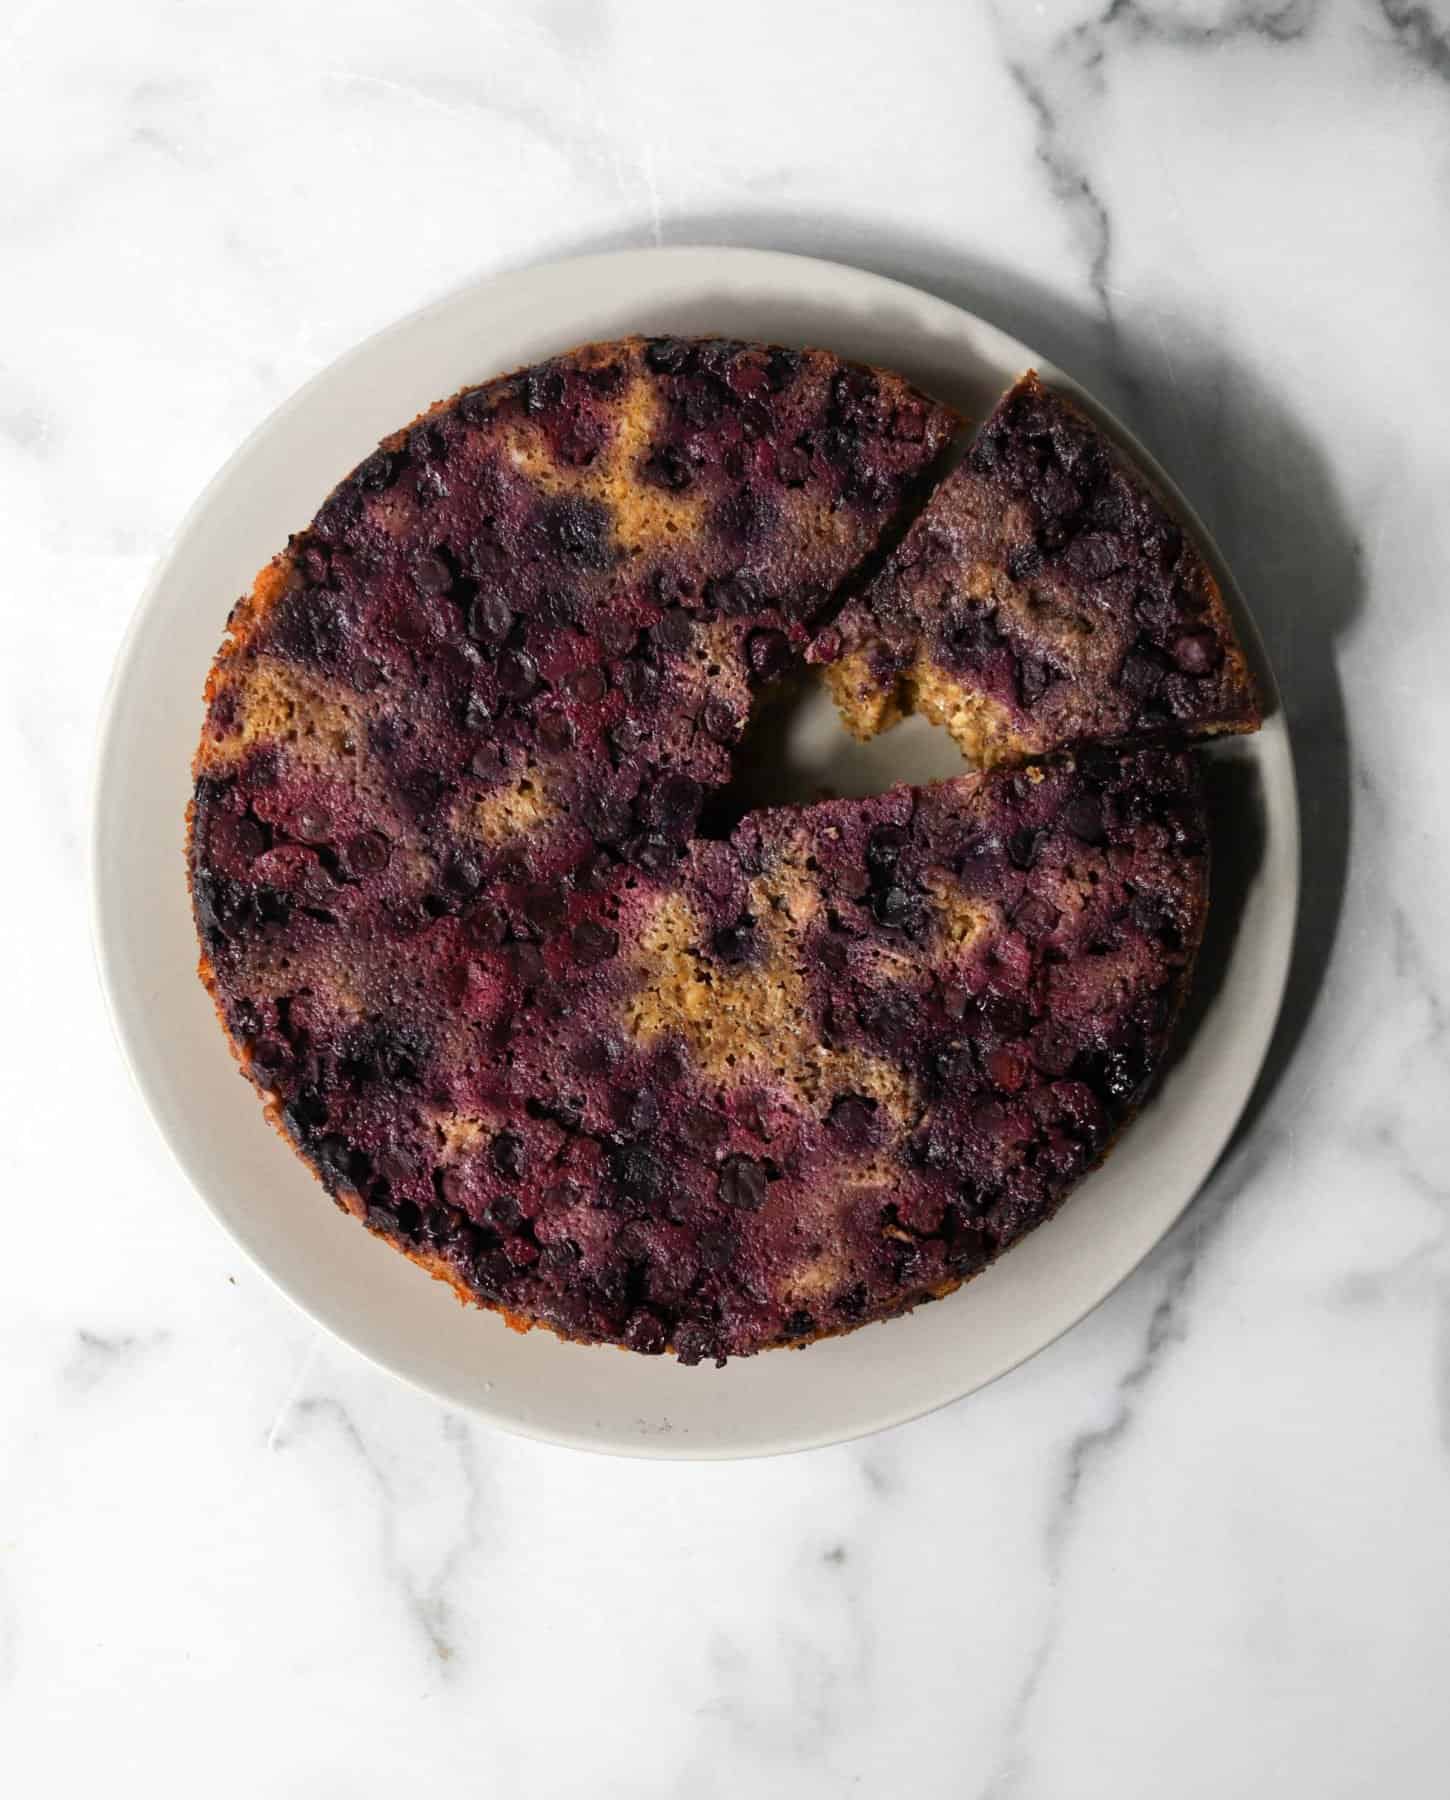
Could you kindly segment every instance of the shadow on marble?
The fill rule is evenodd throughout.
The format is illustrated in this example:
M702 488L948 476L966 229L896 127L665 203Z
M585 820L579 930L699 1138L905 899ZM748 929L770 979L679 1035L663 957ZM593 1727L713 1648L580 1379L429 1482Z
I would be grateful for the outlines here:
M1239 583L1267 645L1293 739L1303 835L1300 914L1283 1009L1260 1076L1225 1156L1254 1128L1281 1081L1313 1015L1340 921L1350 841L1349 745L1334 647L1363 607L1362 557L1327 461L1296 415L1292 397L1278 392L1270 359L1241 352L1220 333L1203 327L1212 305L1183 318L1144 305L1130 318L1107 318L1001 266L919 233L847 216L698 212L669 220L671 242L734 245L811 254L847 262L928 290L973 311L1035 347L1109 407L1165 466L1200 514ZM1242 895L1249 871L1238 849L1219 863L1206 970L1236 924L1234 894ZM643 220L636 228L560 242L552 254L572 255L642 246L652 239ZM1210 793L1216 815L1245 796ZM1194 1015L1206 1007L1212 991L1204 988L1189 1003Z
M1259 769L1251 762L1237 758L1204 757L1202 762L1211 851L1211 903L1191 988L1178 1021L1163 1065L1164 1073L1182 1057L1216 999L1233 952L1249 891L1258 875L1266 848L1266 815Z

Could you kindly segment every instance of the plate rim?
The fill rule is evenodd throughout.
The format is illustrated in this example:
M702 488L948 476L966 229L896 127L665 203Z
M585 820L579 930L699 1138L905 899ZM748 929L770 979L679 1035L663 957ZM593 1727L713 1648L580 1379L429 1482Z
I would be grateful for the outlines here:
M741 1461L851 1442L920 1418L982 1390L1053 1345L1112 1295L1174 1228L1217 1168L1257 1083L1278 1028L1297 936L1302 896L1302 832L1292 744L1280 693L1257 624L1218 547L1180 487L1127 426L1065 371L982 315L925 288L843 262L793 252L707 244L683 244L601 252L531 264L463 282L373 331L327 362L253 426L202 487L159 553L122 632L99 711L89 772L86 883L92 952L112 1032L134 1088L173 1162L208 1213L260 1273L317 1328L380 1370L444 1405L456 1407L500 1429L551 1446L651 1460ZM636 269L643 282L651 267L686 264L693 259L766 277L788 266L791 278L843 279L955 314L977 336L1019 351L1053 383L1081 399L1117 440L1135 454L1203 544L1243 637L1267 705L1261 743L1275 739L1286 768L1273 830L1280 841L1279 864L1291 883L1278 908L1289 921L1273 951L1268 983L1271 998L1240 1096L1225 1120L1205 1164L1171 1212L1121 1266L1088 1290L1027 1349L1011 1349L986 1372L879 1416L863 1417L846 1429L828 1424L818 1432L762 1430L752 1442L697 1443L668 1434L606 1437L539 1423L473 1395L449 1391L415 1369L402 1366L304 1297L290 1276L253 1245L212 1196L214 1183L170 1132L148 1079L139 1030L120 983L122 925L105 889L111 846L107 804L126 699L145 645L146 627L175 563L238 471L265 439L284 429L323 390L406 336L459 308L568 275L581 281L600 266ZM692 1379L710 1381L716 1373L691 1371ZM569 1346L578 1355L607 1348ZM179 830L177 878L181 878Z

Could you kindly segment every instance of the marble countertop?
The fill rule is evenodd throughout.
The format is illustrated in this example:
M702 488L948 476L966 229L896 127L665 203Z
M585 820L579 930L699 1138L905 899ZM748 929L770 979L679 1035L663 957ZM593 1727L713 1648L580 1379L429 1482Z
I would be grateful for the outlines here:
M1450 1746L1450 1184L1442 1135L1450 1093L1450 962L1440 930L1449 878L1449 350L1450 12L1444 0L1064 0L1064 4L737 4L723 14L628 2L19 3L0 25L0 557L6 572L0 770L11 855L2 880L6 1252L0 1259L0 1783L7 1792L378 1798L446 1782L451 1793L718 1797L863 1793L1035 1800L1444 1794ZM323 1339L241 1259L177 1175L119 1064L90 967L84 885L88 758L107 671L134 600L179 516L240 438L306 377L376 326L476 275L599 247L699 241L791 248L864 264L961 300L1037 346L1115 408L1174 472L1218 537L1266 631L1297 739L1307 834L1305 912L1286 1016L1247 1123L1179 1228L1105 1306L1038 1359L965 1404L860 1445L752 1465L646 1465L576 1456L499 1436L409 1391Z

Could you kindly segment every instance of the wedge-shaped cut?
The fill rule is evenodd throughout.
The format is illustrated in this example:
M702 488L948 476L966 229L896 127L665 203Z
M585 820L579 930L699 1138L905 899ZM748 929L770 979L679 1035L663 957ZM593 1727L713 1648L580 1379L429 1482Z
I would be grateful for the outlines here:
M949 728L967 755L982 763L1019 760L1076 742L1250 731L1261 722L1253 681L1217 584L1198 549L1148 482L1076 407L1028 373L1008 392L979 433L965 461L943 481L879 575L813 645L850 729L868 737L916 709Z

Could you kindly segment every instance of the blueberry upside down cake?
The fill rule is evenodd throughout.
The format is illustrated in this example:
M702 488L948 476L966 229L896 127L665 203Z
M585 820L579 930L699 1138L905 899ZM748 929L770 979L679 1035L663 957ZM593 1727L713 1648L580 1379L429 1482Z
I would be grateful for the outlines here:
M1126 1124L1157 1067L1192 970L1208 899L1207 836L1191 738L1255 728L1258 702L1230 621L1200 553L1146 481L1071 404L1024 376L960 454L957 418L895 375L825 354L719 340L633 339L590 346L457 395L380 444L237 603L209 680L187 843L203 975L241 1065L276 1123L339 1203L466 1298L569 1338L712 1362L851 1329L948 1293L1051 1214ZM758 696L821 670L849 729L867 736L918 709L952 731L970 771L935 786L733 815L723 801Z

